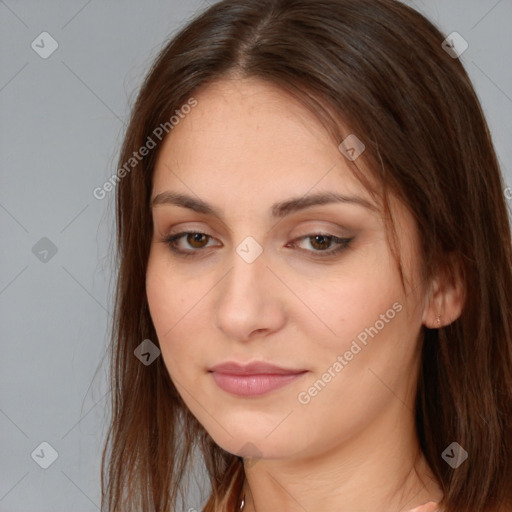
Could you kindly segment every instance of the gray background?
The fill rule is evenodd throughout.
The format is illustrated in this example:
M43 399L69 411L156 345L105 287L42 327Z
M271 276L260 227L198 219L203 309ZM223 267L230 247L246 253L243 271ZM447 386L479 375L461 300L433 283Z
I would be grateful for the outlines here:
M0 162L1 170L0 211L1 233L0 314L2 349L0 366L0 511L21 511L84 512L100 510L100 459L108 416L108 390L105 364L101 365L107 344L113 286L112 251L114 192L102 200L95 199L91 193L116 171L117 156L127 115L145 71L166 39L208 3L197 0L105 1L32 1L0 0ZM461 58L471 77L486 112L507 184L511 187L512 136L511 0L419 0L409 3L428 16L447 34L457 30L470 44ZM43 60L30 45L45 30L58 42L58 50ZM50 451L38 445L47 441L59 455L49 469L42 469L35 461L49 461ZM201 507L201 495L191 495L184 509Z

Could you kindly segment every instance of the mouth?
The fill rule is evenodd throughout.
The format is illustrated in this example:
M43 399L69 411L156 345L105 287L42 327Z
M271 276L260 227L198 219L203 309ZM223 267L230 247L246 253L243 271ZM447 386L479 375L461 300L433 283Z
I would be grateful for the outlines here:
M218 387L224 391L234 395L248 397L261 396L283 387L305 375L309 370L285 368L262 362L256 362L248 364L241 364L233 362L226 362L208 369Z

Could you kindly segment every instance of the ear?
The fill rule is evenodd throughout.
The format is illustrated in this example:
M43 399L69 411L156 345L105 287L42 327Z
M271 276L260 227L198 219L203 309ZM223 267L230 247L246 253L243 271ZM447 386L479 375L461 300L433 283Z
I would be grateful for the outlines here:
M459 266L455 264L454 259L450 257L450 261L437 274L432 280L428 288L422 320L423 325L431 329L437 329L448 325L455 321L461 314L464 304L465 293L461 271Z

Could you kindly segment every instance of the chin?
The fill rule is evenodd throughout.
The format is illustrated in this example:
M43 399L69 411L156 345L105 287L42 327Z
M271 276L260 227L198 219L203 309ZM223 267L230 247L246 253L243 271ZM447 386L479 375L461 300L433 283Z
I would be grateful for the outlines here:
M254 428L236 429L230 429L229 434L217 426L214 431L207 430L215 443L228 452L239 457L259 459L263 458L268 459L273 459L288 458L296 451L297 442L287 435L285 439L277 434L268 436L269 429L262 430L260 431Z

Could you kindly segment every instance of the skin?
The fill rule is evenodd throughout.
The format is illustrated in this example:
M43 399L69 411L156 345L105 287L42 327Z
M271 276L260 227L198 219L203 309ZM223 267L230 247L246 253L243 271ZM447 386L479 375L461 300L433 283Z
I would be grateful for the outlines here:
M441 280L423 284L420 279L419 239L413 218L399 201L392 201L406 283L404 288L388 242L381 212L352 202L316 205L278 219L271 217L271 204L327 190L363 198L376 207L366 189L351 175L350 164L316 118L283 92L262 81L233 78L216 82L194 95L199 104L166 137L155 167L152 198L165 191L184 193L207 202L220 211L221 218L168 203L152 207L154 231L147 271L146 290L151 313L168 373L192 413L222 449L244 457L246 511L404 511L443 496L419 448L413 416L422 324L433 328L440 313L442 326L459 316L461 290ZM218 388L207 368L233 359L240 362L263 361L308 372L286 386L260 397L240 398ZM403 307L331 380L308 404L300 403L298 394L308 390L349 348L360 332L376 323L397 302ZM321 252L338 246L333 242L325 248L310 237L317 233L355 239L336 255L321 258ZM196 251L190 258L174 254L164 237L189 230L202 232L212 238L183 237L174 244L184 251ZM264 250L251 264L241 258L235 248L250 235Z

